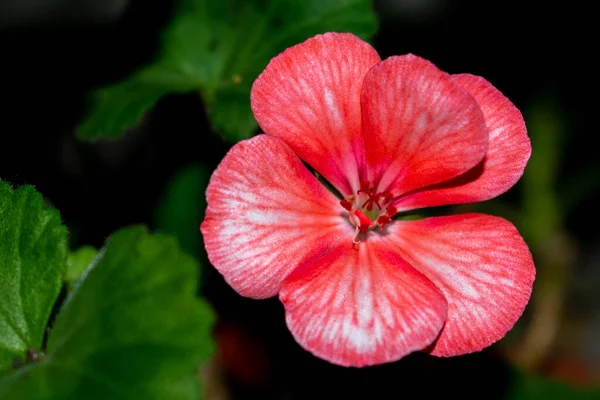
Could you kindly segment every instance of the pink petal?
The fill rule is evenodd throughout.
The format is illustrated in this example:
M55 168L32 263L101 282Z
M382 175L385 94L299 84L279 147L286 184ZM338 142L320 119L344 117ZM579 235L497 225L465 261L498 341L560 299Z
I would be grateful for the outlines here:
M505 192L513 186L522 175L531 153L531 147L524 120L519 110L498 90L483 78L467 74L453 75L454 80L458 83L476 99L483 113L489 133L489 146L484 160L464 174L454 179L417 192L400 199L396 204L402 210L443 205L476 202L491 199Z
M241 295L254 298L264 298L276 295L284 278L304 260L326 251L341 234L353 231L352 227L341 215L342 209L337 198L322 186L287 145L278 139L261 134L251 139L240 142L230 150L212 176L207 191L208 208L201 229L210 261L232 287Z
M397 221L389 225L389 234L382 238L388 246L435 283L440 288L448 302L448 318L445 326L430 353L439 356L453 356L478 351L501 339L513 326L519 318L529 300L535 275L535 269L530 251L515 227L509 222L501 218L480 214L466 214L453 216L431 218L415 221Z
M378 54L370 45L351 34L328 33L316 36L288 49L273 59L254 83L251 94L251 106L258 123L265 133L282 139L305 161L318 171L345 196L359 190L360 171L364 169L364 144L361 125L360 93L364 76L371 67L380 61Z
M297 342L309 352L334 364L359 367L395 361L416 350L423 349L434 341L444 323L447 309L446 301L437 288L425 277L392 252L376 241L361 243L356 250L351 247L351 235L320 259L310 261L292 273L283 283L280 298L286 308L286 322Z
M487 150L488 134L482 113L476 101L449 75L441 71L427 60L410 54L404 56L390 57L371 69L364 79L361 99L366 149L366 156L371 181L379 182L378 191L389 190L396 196L453 178L467 171L483 159Z

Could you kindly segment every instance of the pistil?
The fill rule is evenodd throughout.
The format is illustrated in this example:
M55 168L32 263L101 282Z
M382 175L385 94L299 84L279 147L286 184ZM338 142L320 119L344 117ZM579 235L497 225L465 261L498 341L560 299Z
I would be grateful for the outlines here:
M353 247L357 245L360 241L359 237L361 233L366 233L370 229L378 227L382 229L392 221L392 217L397 213L397 208L389 203L393 197L392 193L388 191L376 192L375 187L370 181L362 181L360 188L356 193L348 196L344 199L340 201L340 205L349 212L349 220L355 227L355 233L353 239Z

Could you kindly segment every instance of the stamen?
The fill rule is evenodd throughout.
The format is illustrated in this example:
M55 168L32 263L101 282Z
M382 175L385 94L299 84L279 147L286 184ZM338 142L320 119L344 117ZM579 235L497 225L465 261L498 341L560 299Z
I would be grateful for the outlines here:
M379 195L382 200L387 203L388 202L392 199L393 196L391 192L387 191L385 191L379 194Z
M395 215L398 211L397 207L396 207L393 205L388 205L386 208L386 212L389 217L391 217Z
M344 199L340 201L340 205L345 209L349 211L352 211L352 207L353 205L352 201L345 199Z
M359 233L360 235L360 231L358 227L356 227L355 233L352 240L353 244L353 248L360 243L360 240L358 238Z
M374 225L376 225L360 210L355 210L353 212L355 216L358 223L358 224L355 225L359 228L360 232L367 232L370 227Z
M378 227L383 230L388 224L392 222L392 217L398 212L397 207L388 203L394 198L390 191L385 191L378 193L375 192L375 186L368 179L360 182L360 188L356 193L359 197L363 205L355 204L356 196L352 194L347 196L340 201L340 205L349 212L349 216L350 221L355 228L355 231L352 240L354 250L361 241L359 238L361 233L367 233L373 227ZM379 212L373 212L374 206L376 206ZM361 195L366 196L361 198ZM372 217L376 222L371 219Z
M361 230L360 225L357 224L355 228L354 237L353 235L352 242L352 249L357 249L357 245L360 243L360 239L358 238L361 232Z
M387 215L381 215L378 219L378 224L379 224L381 229L382 229L388 224L391 222L391 218Z
M373 191L374 191L374 187L372 186L370 181L366 180L362 181L361 180L360 188L357 193L358 194L362 193L369 194Z

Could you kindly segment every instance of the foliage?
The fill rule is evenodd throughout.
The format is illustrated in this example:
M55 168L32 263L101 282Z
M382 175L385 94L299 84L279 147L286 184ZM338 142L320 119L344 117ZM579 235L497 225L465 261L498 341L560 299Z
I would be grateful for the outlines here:
M212 353L211 331L214 317L209 306L196 296L199 267L196 261L182 252L173 237L148 233L144 227L124 228L113 234L99 253L87 246L67 256L67 234L56 210L45 207L41 196L31 186L14 190L0 181L0 308L0 369L4 378L0 381L0 399L78 399L82 398L155 399L198 399L197 367ZM59 293L63 280L74 283L53 324L45 345L43 340L50 314Z
M234 0L222 1L200 0L180 0L173 20L163 32L161 53L155 62L143 68L124 81L99 89L93 93L89 112L76 130L80 139L116 138L133 125L163 96L170 93L197 92L201 94L214 127L228 141L235 142L251 136L257 127L250 108L249 96L252 83L271 58L287 48L319 33L330 31L350 31L365 39L375 32L376 22L369 0L260 0L254 1Z

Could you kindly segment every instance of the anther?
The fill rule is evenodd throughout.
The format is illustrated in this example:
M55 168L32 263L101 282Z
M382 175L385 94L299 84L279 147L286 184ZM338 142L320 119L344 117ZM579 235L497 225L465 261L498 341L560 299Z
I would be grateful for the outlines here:
M349 211L353 210L352 209L353 204L352 201L345 199L344 199L340 201L340 205L345 209Z
M393 196L391 192L387 191L385 191L379 194L379 195L382 200L387 203L388 202L392 199Z
M387 215L380 215L378 219L378 223L382 229L388 224L391 222L391 218Z
M369 194L374 191L374 186L372 186L370 181L366 180L362 181L361 180L360 188L357 193L358 194L362 193Z
M395 215L398 211L397 207L396 207L393 205L388 205L386 208L386 212L389 217L391 217Z

